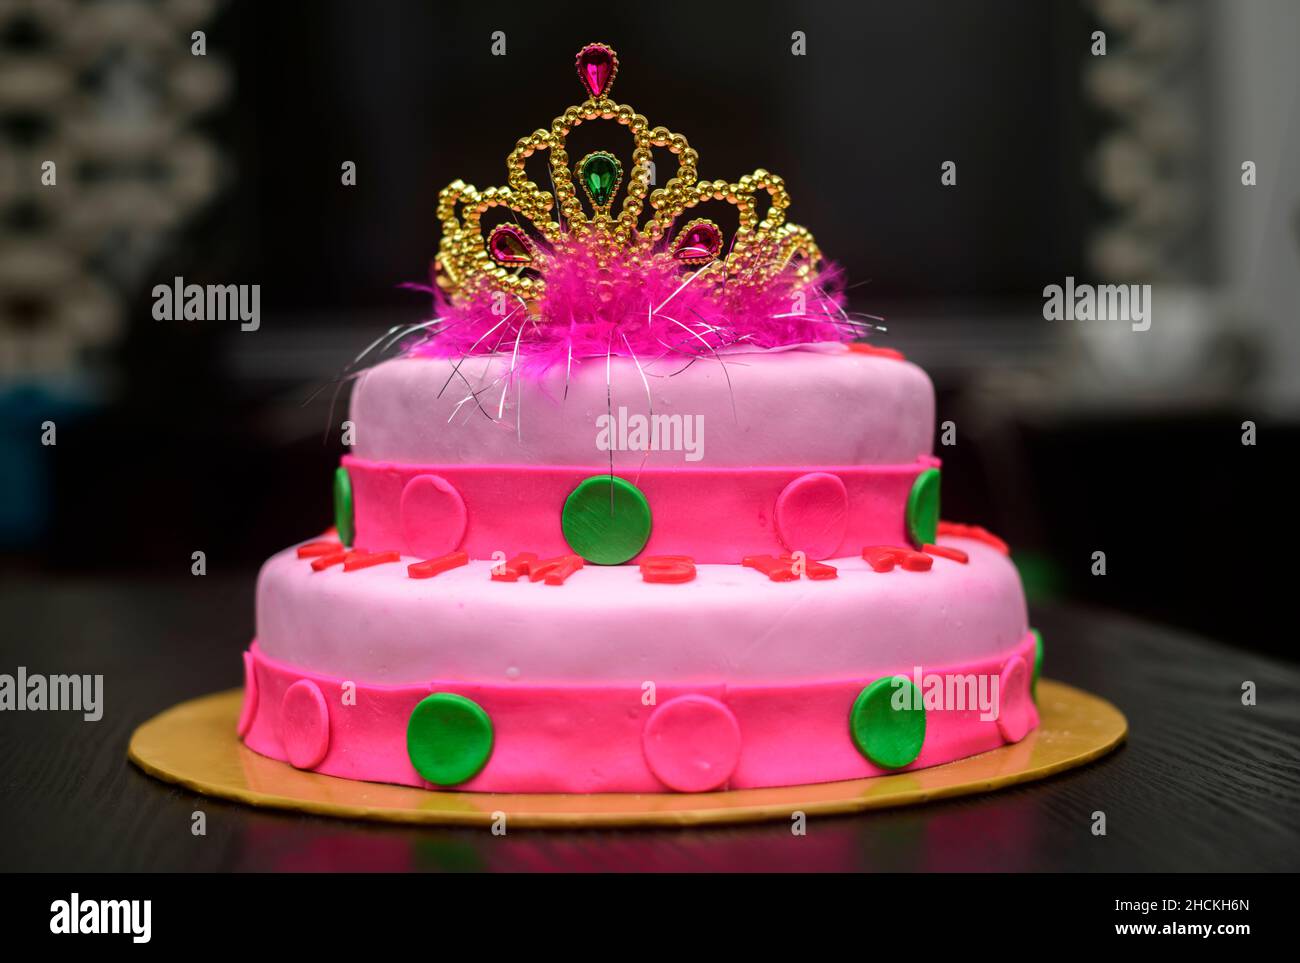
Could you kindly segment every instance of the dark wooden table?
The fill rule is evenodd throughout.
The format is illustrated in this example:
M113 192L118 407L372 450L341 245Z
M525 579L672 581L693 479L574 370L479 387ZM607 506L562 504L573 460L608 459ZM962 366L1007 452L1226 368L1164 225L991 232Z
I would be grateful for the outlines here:
M106 706L102 721L89 723L73 712L0 713L0 870L668 870L1175 870L1295 870L1300 867L1300 668L1106 613L1057 606L1032 613L1047 642L1046 674L1109 698L1128 715L1129 744L1091 766L1041 783L931 805L809 821L807 836L794 837L785 822L717 829L555 832L516 830L497 838L484 829L401 828L252 809L196 795L153 780L126 761L126 743L135 725L178 701L241 683L240 655L252 630L252 573L234 580L212 576L175 581L6 580L0 591L0 672L103 673ZM1240 688L1247 679L1258 686L1258 705L1243 707ZM1108 834L1099 838L1090 832L1094 811L1105 811ZM193 811L206 813L207 836L191 835Z

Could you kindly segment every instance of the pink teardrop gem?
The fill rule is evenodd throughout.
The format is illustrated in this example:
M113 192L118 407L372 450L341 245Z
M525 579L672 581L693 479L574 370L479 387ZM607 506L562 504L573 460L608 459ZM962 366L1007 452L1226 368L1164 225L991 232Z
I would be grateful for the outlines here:
M581 50L577 56L576 66L580 79L592 99L606 93L611 85L617 69L617 58L613 49L604 44L589 44Z
M492 232L488 241L488 251L493 260L502 265L516 265L532 263L532 244L526 234L514 224L500 224Z
M694 262L711 260L717 257L722 248L722 237L719 228L710 221L702 221L691 226L678 237L673 250L673 257L681 261Z

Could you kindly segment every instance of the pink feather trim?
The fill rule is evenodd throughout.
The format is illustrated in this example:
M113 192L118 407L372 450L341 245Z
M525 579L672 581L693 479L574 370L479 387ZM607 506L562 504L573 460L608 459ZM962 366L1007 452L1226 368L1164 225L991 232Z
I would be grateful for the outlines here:
M845 315L842 275L837 267L825 267L811 283L799 284L792 268L763 285L732 284L724 290L668 256L657 256L638 266L616 264L599 269L591 252L581 249L567 254L537 250L534 265L545 278L545 293L530 309L521 299L487 292L455 304L434 287L417 286L433 294L438 321L405 347L409 354L428 357L462 357L469 354L517 353L520 370L540 373L555 365L611 354L645 360L673 353L699 358L732 346L772 348L801 343L853 340L861 324Z

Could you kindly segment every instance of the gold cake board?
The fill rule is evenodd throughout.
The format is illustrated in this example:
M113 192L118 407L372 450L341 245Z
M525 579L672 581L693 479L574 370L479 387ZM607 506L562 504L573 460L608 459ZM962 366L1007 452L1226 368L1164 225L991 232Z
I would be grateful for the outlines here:
M254 805L332 816L408 823L489 826L504 812L507 826L564 828L663 825L683 826L789 819L798 811L810 816L840 814L919 803L994 790L1047 777L1092 761L1120 745L1128 731L1125 717L1109 702L1064 684L1043 679L1037 684L1041 725L1019 743L937 767L886 776L812 785L690 794L516 794L437 791L343 779L299 770L251 751L235 735L243 690L230 690L181 703L145 722L131 735L129 759L150 775L204 794Z

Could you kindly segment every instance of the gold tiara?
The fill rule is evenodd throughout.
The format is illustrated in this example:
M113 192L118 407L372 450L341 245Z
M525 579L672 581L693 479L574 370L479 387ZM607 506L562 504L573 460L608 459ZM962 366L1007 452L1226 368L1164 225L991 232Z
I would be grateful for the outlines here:
M518 140L507 161L508 186L480 190L457 179L439 194L438 209L442 235L435 266L437 285L456 304L485 292L501 291L532 303L544 294L549 259L577 251L589 252L596 271L614 264L635 268L653 259L667 259L700 276L697 283L761 285L786 271L795 288L815 277L822 257L809 231L784 219L791 200L780 177L760 168L734 182L698 180L698 154L682 135L650 124L646 117L608 97L620 64L614 49L603 42L584 46L575 58L578 76L589 96L554 119L550 125ZM620 210L612 211L626 175L621 161L607 149L588 153L571 169L565 139L576 126L595 119L614 120L629 129L635 143ZM739 223L728 245L721 227L706 217L683 219L682 214L711 199L735 205ZM667 148L677 159L677 170L663 187L652 190L653 148ZM552 191L543 190L526 176L525 161L539 150L548 154ZM505 207L516 216L483 235L482 217L492 207ZM760 220L758 205L762 191L771 201ZM647 197L651 214L642 219ZM587 203L575 191L575 179Z

